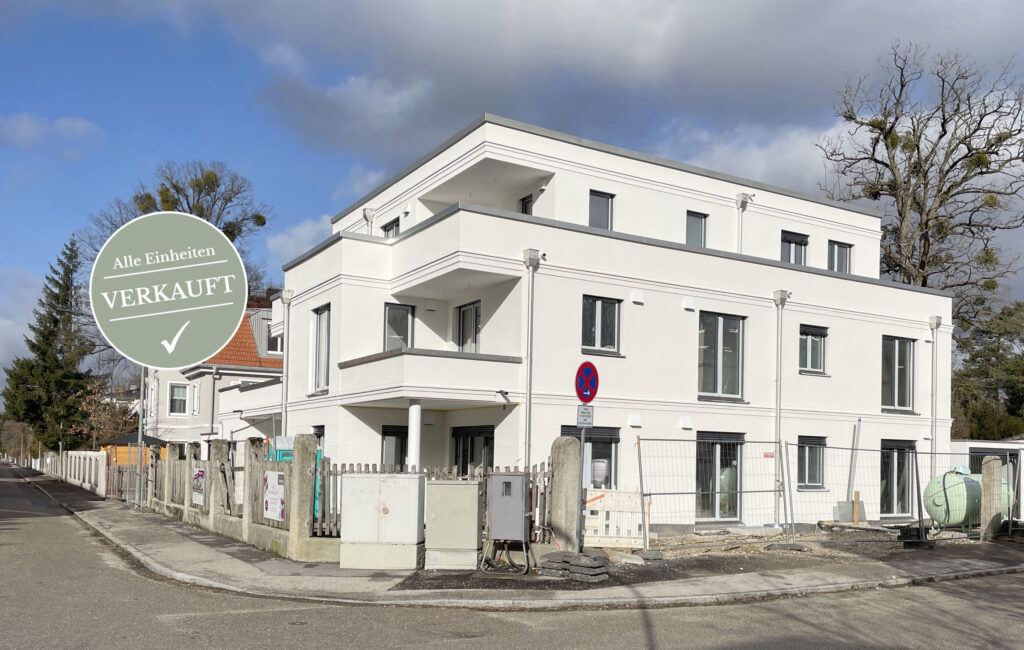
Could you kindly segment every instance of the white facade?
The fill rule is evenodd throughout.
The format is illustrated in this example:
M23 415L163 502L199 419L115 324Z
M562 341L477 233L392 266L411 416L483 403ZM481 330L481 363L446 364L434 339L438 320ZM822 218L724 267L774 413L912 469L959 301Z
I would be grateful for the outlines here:
M923 451L947 451L950 427L951 299L939 293L878 280L879 217L857 209L487 116L334 218L334 235L284 268L288 306L276 299L270 331L285 336L288 436L323 427L323 452L335 462L522 465L547 460L553 441L576 421L575 370L588 359L601 373L595 414L607 483L626 490L638 488L636 438L695 439L706 433L742 434L744 442L775 441L777 337L781 339L781 439L796 443L800 436L825 437L827 446L851 446L853 424L861 418L860 447L878 449L884 440L907 441ZM540 252L534 283L532 392L529 388L530 274L523 251ZM250 408L276 409L281 392L270 386ZM830 272L830 255L849 260L849 268ZM789 292L777 331L777 292ZM890 380L883 399L883 350ZM533 404L528 450L526 402ZM392 308L389 332L384 321L388 304L412 308ZM779 261L786 245L790 257L806 264ZM755 516L732 517L753 524Z

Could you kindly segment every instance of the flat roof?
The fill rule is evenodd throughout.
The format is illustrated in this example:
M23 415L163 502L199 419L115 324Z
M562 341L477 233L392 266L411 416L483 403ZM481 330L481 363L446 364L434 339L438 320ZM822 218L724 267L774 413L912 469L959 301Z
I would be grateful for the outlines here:
M748 187L878 218L883 215L880 211L812 195L754 180L719 172L640 152L579 137L491 114L486 113L435 148L339 212L332 218L331 223L335 223L358 206L371 200L468 135L485 124L492 124L606 153Z

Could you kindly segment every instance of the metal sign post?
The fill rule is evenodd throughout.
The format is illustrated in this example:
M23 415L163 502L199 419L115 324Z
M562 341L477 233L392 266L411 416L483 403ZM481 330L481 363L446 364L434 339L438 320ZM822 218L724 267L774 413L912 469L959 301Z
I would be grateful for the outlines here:
M580 553L583 547L584 509L584 480L586 431L593 426L594 418L594 408L588 404L596 397L599 382L596 368L591 362L584 362L578 368L575 379L575 391L582 404L578 405L577 420L577 426L580 430L580 474L578 488L578 501L579 506L576 538L575 543L575 552Z

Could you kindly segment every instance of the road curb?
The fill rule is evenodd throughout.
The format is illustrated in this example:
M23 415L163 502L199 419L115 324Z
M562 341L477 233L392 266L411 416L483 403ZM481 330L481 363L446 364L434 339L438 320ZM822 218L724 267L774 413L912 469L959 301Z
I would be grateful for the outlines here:
M379 605L395 607L422 607L493 611L554 611L570 609L635 609L724 605L789 597L803 597L824 594L910 586L997 575L1024 573L1024 564L984 569L906 576L881 580L863 580L796 588L758 590L725 594L711 594L623 598L564 598L556 600L539 600L524 598L492 599L437 597L422 597L414 591L389 592L389 598L372 595L357 597L345 597L290 593L264 589L241 587L178 571L162 564L144 552L88 519L35 483L30 482L34 487L156 575L181 583L260 597L345 605ZM396 593L408 594L407 598L395 597Z

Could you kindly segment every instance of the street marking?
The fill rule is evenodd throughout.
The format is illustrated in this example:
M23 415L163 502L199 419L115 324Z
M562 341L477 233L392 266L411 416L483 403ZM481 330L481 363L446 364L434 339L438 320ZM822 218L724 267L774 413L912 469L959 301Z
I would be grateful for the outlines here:
M170 343L169 344L166 340L162 340L161 343L169 355L173 352L181 335L185 329L190 323L190 321L186 321L186 323L182 325Z
M302 611L324 609L335 609L337 606L329 605L311 605L307 606L278 608L250 609L216 611L204 611L174 614L161 614L156 617L162 620L166 620L184 618L214 616L225 615L241 615L256 614L268 612L279 612Z

